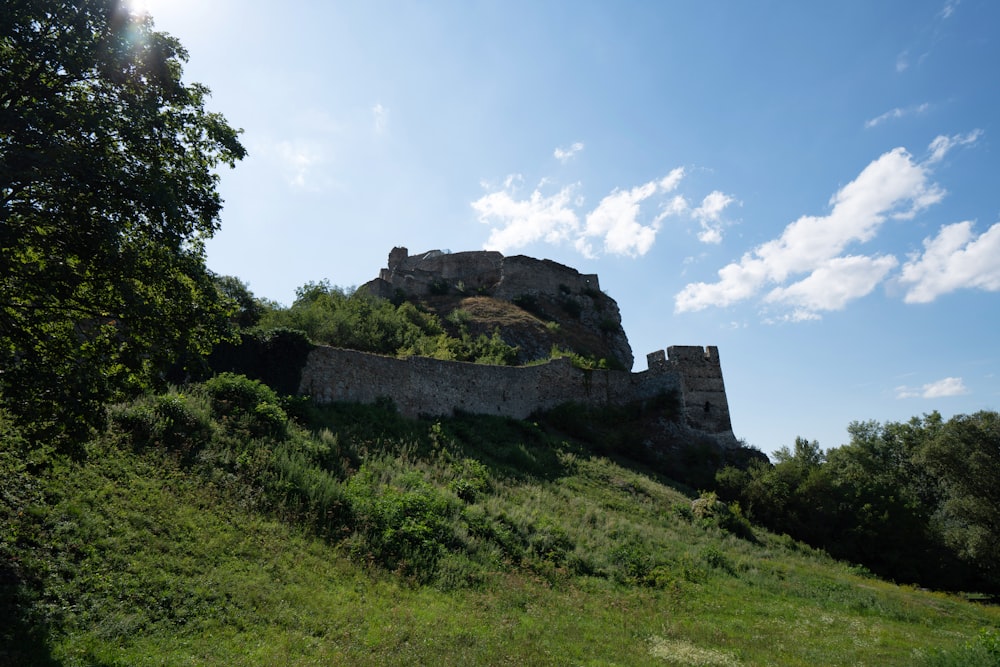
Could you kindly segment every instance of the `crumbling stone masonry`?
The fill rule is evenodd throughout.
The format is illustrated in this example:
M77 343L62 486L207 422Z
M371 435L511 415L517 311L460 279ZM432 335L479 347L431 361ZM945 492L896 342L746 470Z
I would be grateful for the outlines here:
M411 417L449 415L456 410L524 419L536 411L550 409L562 403L573 402L594 406L622 405L673 391L679 393L685 423L690 428L716 437L723 445L736 446L717 347L674 346L647 355L648 370L637 373L609 370L584 370L576 367L567 359L556 359L541 365L518 367L494 366L414 357L403 359L317 345L310 353L302 372L299 393L310 396L318 403L343 402L373 403L383 397L392 398L401 414Z

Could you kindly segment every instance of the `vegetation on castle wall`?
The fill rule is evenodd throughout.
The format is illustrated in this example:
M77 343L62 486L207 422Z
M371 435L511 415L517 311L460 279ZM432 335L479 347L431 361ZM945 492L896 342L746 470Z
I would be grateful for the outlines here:
M498 327L488 334L470 334L471 314L462 308L452 309L444 320L409 301L394 302L367 294L330 285L328 281L307 284L297 290L297 298L289 308L271 305L265 310L252 334L244 333L242 344L220 345L212 356L211 365L213 369L237 371L281 385L283 391L291 391L291 379L275 377L276 368L264 369L254 367L253 359L272 348L282 361L279 367L284 368L285 333L264 345L261 340L267 330L301 331L314 343L393 356L420 356L443 360L462 361L495 365L516 365L518 358L518 348L505 342ZM535 363L568 356L579 368L623 369L617 361L582 354L554 345L549 355ZM297 354L298 346L291 346L290 354ZM292 361L301 369L297 355Z

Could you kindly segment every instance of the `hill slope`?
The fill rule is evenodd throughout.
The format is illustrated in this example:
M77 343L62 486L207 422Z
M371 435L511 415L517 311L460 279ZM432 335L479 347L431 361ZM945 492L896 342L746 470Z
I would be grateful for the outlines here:
M853 665L990 664L1000 612L952 597L885 584L785 538L749 528L732 509L684 494L595 438L572 439L561 433L558 413L531 423L467 416L433 422L402 420L384 407L335 406L321 411L286 402L300 423L285 423L283 408L266 388L228 378L115 409L115 428L89 444L87 460L74 462L42 452L24 453L15 437L5 437L0 462L0 508L11 514L2 538L2 664L371 664Z

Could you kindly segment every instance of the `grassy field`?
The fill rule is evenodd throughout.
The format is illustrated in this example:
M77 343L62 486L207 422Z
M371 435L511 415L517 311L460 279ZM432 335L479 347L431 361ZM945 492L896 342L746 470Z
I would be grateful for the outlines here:
M172 436L161 421L143 444L114 430L90 443L86 460L72 461L51 454L3 449L3 507L14 512L2 535L5 626L0 664L79 665L414 665L996 665L1000 659L1000 609L955 596L895 586L781 536L750 527L728 508L692 504L692 495L636 465L563 437L542 425L472 417L408 422L385 410L344 406L309 413L308 426L289 425L281 434L251 437L254 425L245 415L214 413L210 397L178 393L126 409L127 414L174 415ZM177 430L184 414L199 418Z

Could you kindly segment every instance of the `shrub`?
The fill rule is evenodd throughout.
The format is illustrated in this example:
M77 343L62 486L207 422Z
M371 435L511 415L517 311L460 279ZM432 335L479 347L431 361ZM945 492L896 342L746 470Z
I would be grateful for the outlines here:
M195 394L183 394L171 392L164 395L147 397L132 404L112 407L109 411L110 423L128 437L135 446L155 445L190 456L210 442L213 432L211 417L202 397Z
M654 565L647 548L636 540L630 539L614 547L610 553L611 563L615 566L614 577L619 583L646 583L653 569Z
M539 304L537 295L529 293L524 293L516 295L512 298L512 303L524 310L536 316L544 319L548 319L544 311Z
M211 422L208 415L197 409L194 401L177 394L169 394L155 398L155 409L158 419L158 434L161 445L174 450L190 452L208 443L212 434Z
M754 536L751 525L743 514L738 502L727 504L719 501L715 492L703 492L700 497L691 503L691 512L695 521L704 527L710 527L714 526L745 539L753 540Z
M615 333L620 329L620 325L618 321L610 317L604 317L599 321L598 328L604 333Z
M448 487L462 500L470 503L475 501L478 496L490 488L489 473L485 465L477 459L464 458L460 461L452 464L452 470L457 476L449 482Z
M438 560L448 547L456 541L453 528L457 510L441 492L426 481L414 470L385 481L381 479L382 475L391 473L366 464L347 483L347 494L362 537L351 547L355 556L425 582L434 577Z
M208 381L203 385L210 398L213 414L231 430L237 431L250 438L265 437L283 438L286 434L288 416L279 405L279 400L274 391L262 383L243 376L230 373L223 373Z

